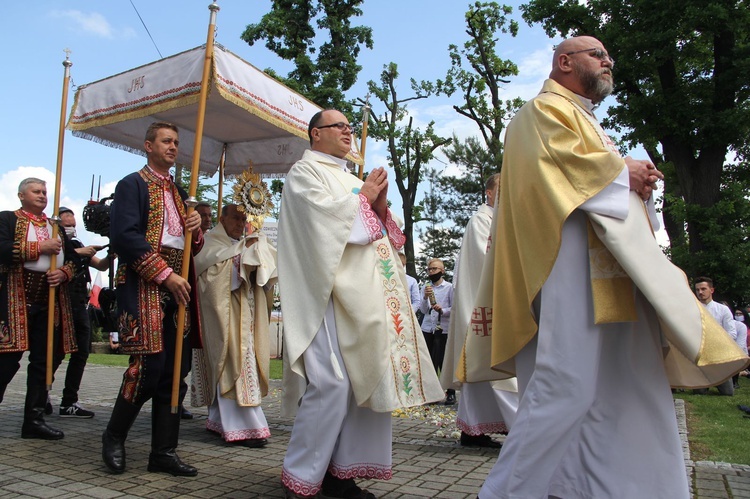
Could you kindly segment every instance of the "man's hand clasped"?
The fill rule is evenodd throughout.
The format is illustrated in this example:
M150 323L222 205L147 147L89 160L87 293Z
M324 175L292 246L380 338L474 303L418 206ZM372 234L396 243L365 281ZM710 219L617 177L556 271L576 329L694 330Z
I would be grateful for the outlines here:
M629 171L630 189L635 191L643 200L647 200L651 195L656 186L656 182L664 178L663 173L658 170L653 163L647 160L636 160L628 156L624 159Z
M388 187L387 172L384 167L377 167L371 171L360 189L360 193L364 195L372 207L373 211L383 220L385 220L387 209L387 195Z

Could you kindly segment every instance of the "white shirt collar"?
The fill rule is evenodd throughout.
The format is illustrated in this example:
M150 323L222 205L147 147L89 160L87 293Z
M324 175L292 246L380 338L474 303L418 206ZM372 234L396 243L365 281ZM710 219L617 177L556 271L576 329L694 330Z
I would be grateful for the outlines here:
M595 104L589 99L585 97L578 94L576 94L579 98L580 99L583 106L593 115L594 110L598 109L599 104Z
M347 164L348 161L345 159L336 157L332 155L319 151L314 151L315 153L325 157L340 166L342 170L347 171L348 171Z

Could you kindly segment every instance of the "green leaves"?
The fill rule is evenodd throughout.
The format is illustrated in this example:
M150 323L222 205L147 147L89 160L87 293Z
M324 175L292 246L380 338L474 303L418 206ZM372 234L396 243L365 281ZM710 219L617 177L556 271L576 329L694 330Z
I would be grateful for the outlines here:
M709 273L735 299L748 300L750 283L744 270L750 266L750 255L746 250L745 221L746 198L737 190L738 174L748 169L747 157L733 166L730 151L742 150L747 145L750 127L750 7L747 0L672 0L655 2L648 0L593 0L583 3L576 0L532 0L520 8L527 23L540 23L550 36L590 35L600 39L617 62L614 68L616 104L609 109L604 125L621 133L623 142L632 148L641 144L655 162L663 161L670 173L665 182L665 223L672 241L670 257L692 276Z
M372 29L364 26L351 26L351 18L362 15L359 6L364 0L273 0L271 11L264 15L259 23L248 25L241 38L251 46L261 40L265 41L265 46L284 60L293 61L295 68L286 78L280 78L270 69L265 70L293 89L304 95L321 107L338 109L347 114L351 114L352 106L344 97L344 93L353 86L361 69L356 60L362 45L372 49ZM320 40L326 41L319 45Z

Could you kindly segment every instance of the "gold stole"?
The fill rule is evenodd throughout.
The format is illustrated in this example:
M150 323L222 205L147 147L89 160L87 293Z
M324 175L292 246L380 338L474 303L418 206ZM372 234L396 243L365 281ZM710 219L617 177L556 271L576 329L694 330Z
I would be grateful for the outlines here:
M633 282L615 258L598 237L594 231L590 221L587 221L590 275L594 312L594 324L600 324L618 322L631 322L638 320L635 304L635 288ZM571 100L574 108L580 112L592 126L601 140L604 147L608 149L614 154L620 155L611 140L605 133L599 123L577 103Z

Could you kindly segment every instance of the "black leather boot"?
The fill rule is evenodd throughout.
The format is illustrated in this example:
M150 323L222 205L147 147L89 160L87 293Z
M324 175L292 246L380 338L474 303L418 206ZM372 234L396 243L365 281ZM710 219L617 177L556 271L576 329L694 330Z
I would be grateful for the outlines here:
M130 429L137 417L141 406L137 406L126 401L120 393L117 399L108 425L102 436L102 457L105 464L113 473L120 474L125 470L126 462L125 448L124 444Z
M174 476L197 476L197 469L182 462L176 452L176 448L178 444L180 417L180 413L172 414L170 405L158 404L154 403L152 409L152 446L147 471L168 473Z
M45 387L39 386L28 386L25 402L24 417L21 434L22 438L30 439L32 438L48 440L58 440L64 438L64 433L47 425L44 419L46 400L47 402L47 392Z

